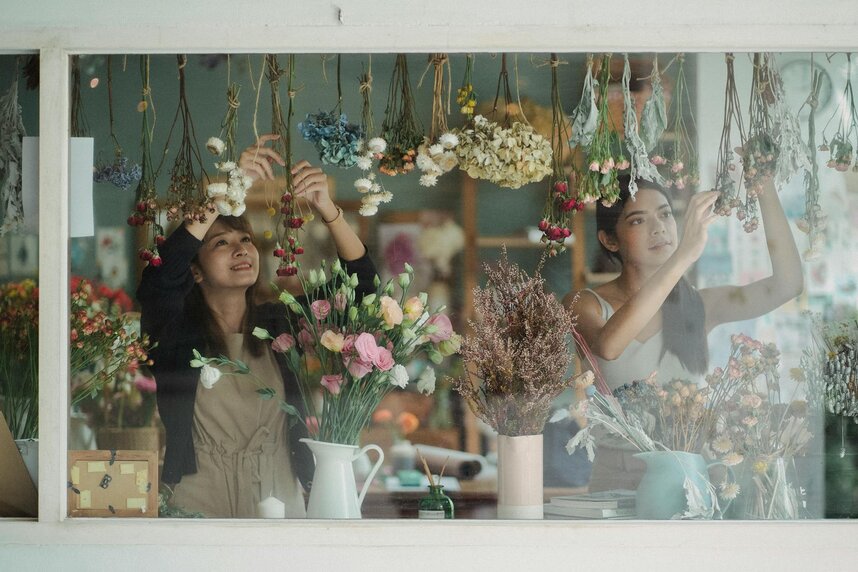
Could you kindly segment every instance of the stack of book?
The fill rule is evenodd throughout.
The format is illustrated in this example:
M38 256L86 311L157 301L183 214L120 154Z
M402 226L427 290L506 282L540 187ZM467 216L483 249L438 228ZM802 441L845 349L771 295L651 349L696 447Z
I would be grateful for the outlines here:
M552 497L550 503L545 503L544 512L547 517L552 518L560 517L586 519L629 519L635 517L635 491L618 489L609 491L574 495L558 496Z

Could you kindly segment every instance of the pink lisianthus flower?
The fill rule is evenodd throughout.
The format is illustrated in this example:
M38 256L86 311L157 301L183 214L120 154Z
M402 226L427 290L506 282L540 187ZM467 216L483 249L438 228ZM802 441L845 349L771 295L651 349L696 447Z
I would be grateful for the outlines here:
M282 333L273 340L271 344L271 348L274 352L281 353L285 353L294 347L295 343L294 337L287 333Z
M316 352L314 346L315 340L313 334L307 329L302 329L298 335L298 342L301 347L306 353L311 354Z
M355 343L355 337L352 333L344 337L343 345L341 350L343 354L347 355L351 355L354 351Z
M402 323L403 317L403 312L396 300L389 296L382 296L379 301L380 307L380 315L389 328Z
M389 371L395 364L394 360L390 351L387 348L382 347L378 348L377 356L373 363L379 370L384 371Z
M327 389L332 395L337 395L340 393L342 384L343 384L343 379L342 375L337 374L333 375L323 375L321 379L321 385Z
M153 393L157 390L156 381L154 378L143 375L138 372L135 377L133 382L136 388L142 393Z
M326 300L315 300L311 305L311 310L315 318L320 321L324 320L329 314L331 309L331 304Z
M436 331L427 335L434 344L449 339L453 333L452 325L449 318L443 314L435 314L427 320L427 324L432 325L436 327Z
M360 379L372 371L373 366L371 362L366 362L357 357L350 357L344 356L343 361L350 374L356 379Z
M375 337L368 333L364 332L359 335L355 341L354 346L355 349L358 353L360 359L365 363L372 363L376 360L379 348L378 348Z
M305 418L304 422L309 434L313 436L318 435L320 426L317 416L309 416Z
M338 311L343 312L347 305L348 299L345 293L341 292L336 292L334 299L334 308Z

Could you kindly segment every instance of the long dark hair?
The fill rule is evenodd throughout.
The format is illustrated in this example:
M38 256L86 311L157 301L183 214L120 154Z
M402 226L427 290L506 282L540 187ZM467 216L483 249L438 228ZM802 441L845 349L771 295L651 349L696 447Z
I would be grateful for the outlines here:
M227 355L224 335L204 297L200 285L195 283L191 291L186 298L186 306L191 318L202 327L207 352L216 355ZM255 283L247 289L245 294L246 310L242 325L242 331L245 335L244 345L255 357L262 355L264 345L262 341L249 334L256 322L255 300L261 277L261 271ZM256 246L256 239L249 221L243 215L238 217L228 216L219 217L218 221L232 230L248 233ZM195 256L192 262L198 265L198 256Z
M688 371L699 374L705 373L708 367L709 355L705 327L705 311L702 299L698 291L683 276L677 283L667 297L662 307L662 327L663 339L662 356L668 351L674 354ZM604 231L608 236L616 238L616 228L626 202L631 199L629 189L630 177L622 174L619 178L621 192L617 201L608 208L601 203L597 204L596 223L597 232ZM656 190L664 196L672 208L670 196L660 185L641 179L637 179L638 188ZM608 256L623 263L620 256L601 245Z

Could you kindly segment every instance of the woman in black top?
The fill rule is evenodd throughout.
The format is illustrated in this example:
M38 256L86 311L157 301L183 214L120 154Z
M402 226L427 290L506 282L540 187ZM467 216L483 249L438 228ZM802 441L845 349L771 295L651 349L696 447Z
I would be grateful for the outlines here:
M306 435L300 422L289 429L275 399L265 402L257 397L252 384L235 376L226 376L211 389L199 389L199 369L190 368L193 348L207 355L225 354L234 359L241 357L282 378L282 384L268 381L282 399L297 406L300 402L297 384L281 355L250 334L257 325L276 335L289 330L287 309L280 303L253 304L255 290L260 280L260 262L252 231L244 217L220 217L213 211L205 223L185 222L160 246L161 266L145 268L137 295L142 307L142 328L158 344L152 353L159 412L166 429L167 439L162 481L175 486L177 504L213 517L253 517L258 500L286 495L287 513L300 517L304 506L297 507L296 492L290 488L296 476L306 485L313 472L312 454L298 439ZM323 172L303 160L292 169L295 197L305 197L328 227L346 272L358 274L357 297L374 290L375 268L364 247L329 196L327 178ZM243 152L238 163L253 180L273 180L272 163L285 164L281 156L264 145L277 137L268 134ZM290 513L290 499L295 505Z

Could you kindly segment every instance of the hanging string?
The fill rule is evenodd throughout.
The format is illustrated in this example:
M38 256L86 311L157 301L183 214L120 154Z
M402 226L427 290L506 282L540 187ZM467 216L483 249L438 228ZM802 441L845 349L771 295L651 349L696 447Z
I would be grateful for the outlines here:
M363 103L362 105L361 126L367 140L373 136L375 131L373 113L371 103L372 84L373 80L372 73L372 57L370 53L368 60L366 71L359 78L359 93L361 94Z
M108 100L109 122L109 126L110 136L114 144L114 151L118 156L122 151L115 134L114 125L113 100L112 93L112 56L108 55L107 58L107 84Z
M72 137L89 137L89 128L82 104L81 87L80 56L76 55L71 57L72 75L70 133Z

